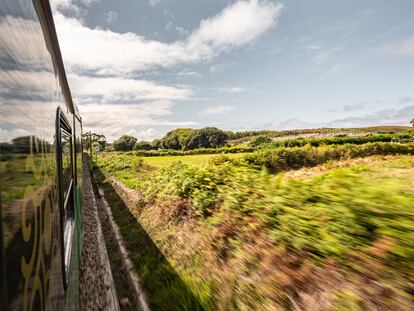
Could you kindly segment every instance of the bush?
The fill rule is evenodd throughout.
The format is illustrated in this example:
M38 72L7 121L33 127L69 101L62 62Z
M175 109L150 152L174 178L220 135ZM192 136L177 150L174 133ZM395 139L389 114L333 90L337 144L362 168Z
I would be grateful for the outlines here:
M149 142L145 141L141 141L137 142L134 146L134 150L152 150L154 149L153 145Z
M249 146L253 148L259 147L263 145L268 144L272 142L272 139L266 136L260 136L256 137L252 140L249 142Z
M145 166L144 159L137 157L132 160L132 165L131 165L134 171L138 172L142 170Z

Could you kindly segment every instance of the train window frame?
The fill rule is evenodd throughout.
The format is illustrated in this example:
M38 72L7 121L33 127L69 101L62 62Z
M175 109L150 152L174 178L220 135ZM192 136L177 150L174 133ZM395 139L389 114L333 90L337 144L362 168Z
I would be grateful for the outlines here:
M69 122L61 108L58 107L56 117L56 151L57 169L58 171L57 178L60 220L60 246L61 252L62 274L64 288L66 291L69 280L69 269L71 264L72 246L75 233L75 218L74 193L74 187L75 183L73 167L74 163L73 156L73 136L74 132ZM63 158L62 154L65 150L62 144L64 137L69 138L70 146L69 150L70 172L70 180L67 189L64 189L64 177Z

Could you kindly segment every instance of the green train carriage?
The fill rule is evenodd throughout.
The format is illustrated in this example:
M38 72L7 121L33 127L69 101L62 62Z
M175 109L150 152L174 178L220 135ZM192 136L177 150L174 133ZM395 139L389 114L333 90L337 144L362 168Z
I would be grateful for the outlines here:
M79 309L79 267L83 233L82 136L82 123L80 115L72 100L59 47L49 2L41 0L7 0L0 2L0 105L0 158L1 163L0 210L0 310L46 310Z

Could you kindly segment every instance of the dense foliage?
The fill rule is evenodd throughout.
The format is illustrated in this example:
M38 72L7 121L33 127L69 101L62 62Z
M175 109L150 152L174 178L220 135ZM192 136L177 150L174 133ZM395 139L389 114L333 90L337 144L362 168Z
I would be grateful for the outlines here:
M137 141L138 140L134 137L129 135L124 135L114 141L112 147L113 145L114 150L119 151L129 151L133 150L134 147Z
M189 150L203 148L218 148L224 145L228 138L227 134L224 131L214 127L206 127L206 128L194 130L187 136L184 142L183 149L185 150Z
M218 212L216 202L220 202L220 210L234 213L240 221L254 218L266 227L270 239L277 245L282 245L296 251L307 250L315 257L320 258L335 255L342 255L351 249L367 244L384 235L397 239L399 243L394 246L392 253L398 260L401 268L413 278L414 250L410 236L412 232L406 230L408 222L414 225L413 210L414 196L404 195L409 188L401 179L398 187L386 177L380 177L380 180L371 180L369 175L360 174L361 168L340 170L309 181L294 180L282 181L264 172L245 165L236 165L224 157L213 160L212 164L205 167L193 167L177 162L148 181L147 196L161 198L170 195L188 198L201 217L210 217ZM380 201L381 210L377 210ZM410 151L414 152L413 145Z
M277 172L292 169L315 166L326 162L360 157L365 157L375 155L414 154L414 144L382 143L368 143L363 145L355 145L349 144L337 146L335 145L319 147L314 147L308 146L302 147L284 148L264 149L248 155L245 157L247 162L251 164L266 168L273 172Z
M138 141L134 146L134 150L151 150L156 149L150 142L146 141Z
M405 126L373 126L375 127L355 128L327 128L307 129L285 130L275 131L277 130L246 131L239 131L235 132L229 131L227 133L230 140L237 140L245 138L249 138L257 136L277 137L290 136L295 136L309 134L322 134L339 135L342 133L384 133L392 134L406 131L409 128Z
M186 139L190 134L193 130L194 129L188 128L179 128L171 131L166 134L159 142L159 146L164 149L168 149L179 150L184 149L184 143Z

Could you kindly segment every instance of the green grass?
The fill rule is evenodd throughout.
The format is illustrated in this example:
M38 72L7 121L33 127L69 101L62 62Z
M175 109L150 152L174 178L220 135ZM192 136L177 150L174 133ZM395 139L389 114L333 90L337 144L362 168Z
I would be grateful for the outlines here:
M180 161L187 165L193 165L198 166L203 165L208 163L210 159L217 156L216 154L207 154L205 155L198 155L176 156L166 156L152 157L144 158L145 163L146 163L157 168L164 168L170 166L173 162ZM232 158L240 158L246 155L246 153L238 153L236 154L226 154L227 157Z

